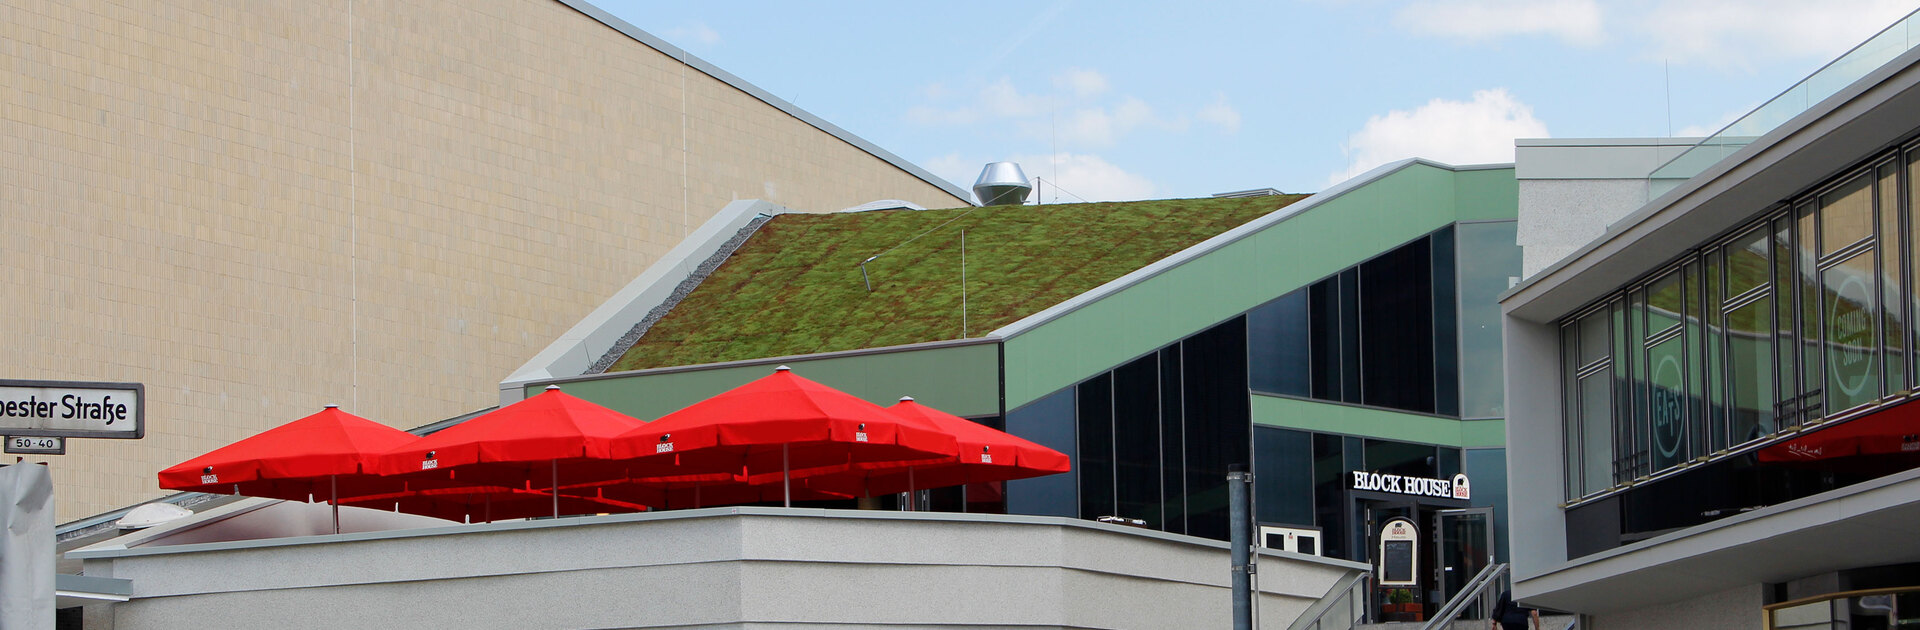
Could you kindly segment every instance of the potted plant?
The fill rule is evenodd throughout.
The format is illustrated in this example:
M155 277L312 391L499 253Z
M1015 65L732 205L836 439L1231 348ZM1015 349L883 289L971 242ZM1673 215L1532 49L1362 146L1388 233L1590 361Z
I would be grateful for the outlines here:
M1401 621L1405 613L1412 612L1415 606L1412 602L1412 595L1408 588L1389 589L1386 594L1386 602L1382 607L1382 613L1391 621Z

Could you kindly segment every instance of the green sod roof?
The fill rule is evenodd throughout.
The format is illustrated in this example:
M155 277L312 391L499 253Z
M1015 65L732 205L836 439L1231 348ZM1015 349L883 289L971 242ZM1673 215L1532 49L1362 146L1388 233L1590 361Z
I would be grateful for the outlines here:
M878 347L980 336L1068 299L1195 244L1302 199L1305 194L1232 199L1202 199L823 214L787 214L774 217L699 286L634 344L609 372ZM962 321L962 231L965 235L965 317ZM878 254L866 267L872 290L863 282L860 262Z

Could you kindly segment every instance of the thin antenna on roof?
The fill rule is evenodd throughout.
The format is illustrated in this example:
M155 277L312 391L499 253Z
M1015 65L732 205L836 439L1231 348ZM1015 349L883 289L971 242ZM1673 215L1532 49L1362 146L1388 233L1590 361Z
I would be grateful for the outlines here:
M960 234L961 286L963 299L962 308L963 325L961 339L967 338L968 323L967 314L968 296L967 292L966 245L966 230L962 227Z
M1669 60L1663 60L1663 71L1665 83L1666 116L1667 122L1667 137L1673 137L1672 114L1671 85L1670 64Z

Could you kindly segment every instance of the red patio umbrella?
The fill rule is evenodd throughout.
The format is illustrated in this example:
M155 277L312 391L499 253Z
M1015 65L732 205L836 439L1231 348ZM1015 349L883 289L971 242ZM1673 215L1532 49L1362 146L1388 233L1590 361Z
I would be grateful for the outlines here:
M925 423L957 437L959 455L938 461L913 463L905 466L846 471L842 473L819 475L808 480L808 487L812 489L866 496L970 484L1006 481L1068 472L1071 458L1050 448L915 402L911 397L905 397L887 410L892 414Z
M603 513L623 513L645 511L646 506L603 496L578 496L564 493L557 498L547 491L491 486L436 488L357 497L341 501L343 505L427 516L460 522L478 522L546 516L554 512L552 505L557 501L564 512L580 514Z
M613 457L629 460L632 479L664 481L677 471L730 472L739 480L755 484L781 480L785 504L791 504L792 479L857 467L895 465L906 462L953 457L958 449L954 438L931 427L896 417L875 404L797 375L782 365L775 373L694 404L620 436L613 444Z
M609 444L613 437L643 426L639 420L559 391L555 385L540 394L466 421L390 450L379 458L378 472L415 483L415 487L456 487L489 486L526 489L531 485L553 489L627 477L625 463L610 461ZM549 493L550 512L557 517L561 510L558 494Z
M325 497L335 505L334 520L338 530L338 498L402 490L401 482L375 475L374 462L382 452L418 438L405 432L339 410L336 405L327 405L322 411L260 433L158 472L159 486L163 489L297 500Z
M1759 450L1758 459L1762 462L1803 462L1869 455L1920 456L1920 404L1906 403L1829 427L1817 429L1790 440Z

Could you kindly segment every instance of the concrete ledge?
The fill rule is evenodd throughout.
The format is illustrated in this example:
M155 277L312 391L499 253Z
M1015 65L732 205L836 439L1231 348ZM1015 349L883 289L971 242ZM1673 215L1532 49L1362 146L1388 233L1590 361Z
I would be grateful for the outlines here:
M793 212L787 208L759 200L741 200L730 203L628 284L500 383L500 401L503 406L522 399L524 388L530 382L583 375L652 310L670 299L681 282L693 274L741 230L757 219Z
M234 627L426 627L430 628L831 626L1088 628L1219 627L1229 619L1228 550L1218 541L1056 517L739 507L247 541L91 549L70 554L86 559L88 573L132 581L131 601L112 605L117 629L179 627L216 609ZM1367 570L1364 564L1273 551L1260 556L1261 627L1284 628L1337 583Z

